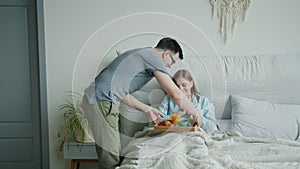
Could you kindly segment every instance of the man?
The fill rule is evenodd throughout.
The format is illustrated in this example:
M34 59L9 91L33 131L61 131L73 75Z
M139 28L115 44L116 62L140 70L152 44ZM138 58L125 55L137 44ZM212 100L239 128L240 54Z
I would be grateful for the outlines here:
M147 113L152 121L156 122L159 117L163 117L163 114L157 109L143 103L139 101L130 94L140 89L154 77L162 87L173 100L178 105L187 112L194 115L196 123L201 126L202 120L197 110L192 103L181 91L175 84L167 72L167 67L171 67L178 59L183 59L182 49L175 39L167 38L163 38L158 43L156 47L152 48L151 47L134 49L125 52L120 55L114 60L104 69L99 74L95 79L95 83L85 90L85 95L83 99L83 107L96 142L96 148L99 160L99 168L115 168L120 162L119 156L120 150L120 138L118 130L118 126L119 114L118 107L121 101L122 102L129 106L142 112Z

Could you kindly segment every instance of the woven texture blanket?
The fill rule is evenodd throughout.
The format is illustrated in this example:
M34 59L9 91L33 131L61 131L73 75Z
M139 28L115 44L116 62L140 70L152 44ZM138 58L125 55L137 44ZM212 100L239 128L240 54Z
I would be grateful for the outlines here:
M123 149L123 154L125 154L125 158L119 169L143 168L164 169L172 168L185 169L199 168L200 169L282 169L300 169L300 142L282 139L278 139L274 140L268 139L245 137L233 131L218 131L208 136L204 131L200 130L193 132L159 132L150 128L136 134L134 138L130 142L127 147Z

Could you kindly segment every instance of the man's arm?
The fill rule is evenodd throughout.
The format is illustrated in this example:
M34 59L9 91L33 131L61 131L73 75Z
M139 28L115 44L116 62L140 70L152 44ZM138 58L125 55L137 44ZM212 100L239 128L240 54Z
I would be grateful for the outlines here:
M154 71L154 74L157 80L162 87L177 105L178 105L189 114L192 114L195 118L195 120L199 127L202 123L202 120L199 113L196 108L193 104L181 91L176 85L170 77L169 75L160 71Z
M158 110L157 109L143 103L138 100L133 96L130 94L128 94L122 101L122 103L126 104L126 105L142 112L147 112L150 117L152 121L156 122L158 119L158 117L164 117L164 115Z

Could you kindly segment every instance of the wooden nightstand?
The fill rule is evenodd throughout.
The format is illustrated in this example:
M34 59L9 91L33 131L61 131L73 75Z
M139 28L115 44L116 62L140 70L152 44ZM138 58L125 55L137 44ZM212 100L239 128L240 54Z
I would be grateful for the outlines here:
M64 159L71 159L71 162L70 169L79 169L80 163L83 162L98 162L98 157L96 151L95 143L85 143L72 142L68 143L65 143L64 146L64 150L63 155L64 153Z

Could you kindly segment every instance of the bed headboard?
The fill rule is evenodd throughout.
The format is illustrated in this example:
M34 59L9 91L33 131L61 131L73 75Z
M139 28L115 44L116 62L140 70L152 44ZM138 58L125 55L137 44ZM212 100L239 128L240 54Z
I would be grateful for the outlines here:
M275 103L296 104L300 104L300 96L299 98L300 90L300 55L294 54L276 54L272 55L259 55L237 56L221 56L221 64L225 75L226 87L225 104L223 112L217 112L217 118L227 119L231 119L231 114L230 95L237 95ZM221 105L215 105L220 107Z

